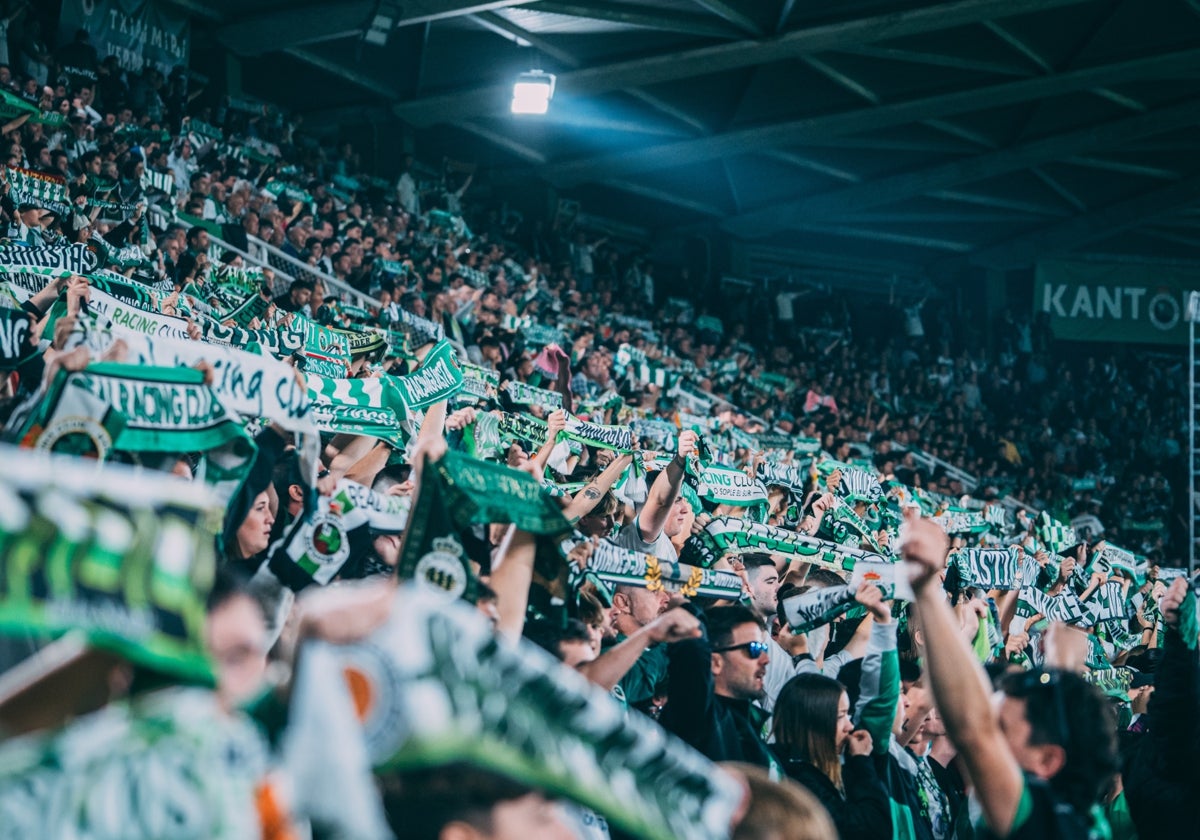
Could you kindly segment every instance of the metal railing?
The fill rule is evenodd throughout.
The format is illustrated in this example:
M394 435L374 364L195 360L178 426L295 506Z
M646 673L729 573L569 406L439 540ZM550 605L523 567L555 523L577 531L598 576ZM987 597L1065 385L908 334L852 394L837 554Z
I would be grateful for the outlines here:
M257 237L247 236L248 249L240 249L210 232L210 241L215 249L221 251L227 250L240 256L250 264L262 268L270 268L276 276L270 285L272 294L277 295L286 291L291 282L297 279L306 279L324 284L328 294L332 291L360 308L377 307L379 302L342 281L292 257ZM193 226L186 219L170 216L160 208L152 205L147 211L152 215L157 226L164 227L169 223L177 223L186 229Z
M284 273L290 278L306 279L324 284L328 294L334 292L361 308L377 307L378 301L347 284L343 281L289 255L278 248L254 236L247 236L251 250L260 252L263 256L256 258L257 262L273 269L277 274Z

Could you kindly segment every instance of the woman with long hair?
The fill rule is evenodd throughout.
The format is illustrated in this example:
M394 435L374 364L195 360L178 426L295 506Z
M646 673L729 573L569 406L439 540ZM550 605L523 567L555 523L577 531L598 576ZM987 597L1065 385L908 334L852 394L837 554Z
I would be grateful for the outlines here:
M812 792L831 814L841 840L869 839L892 836L891 816L888 795L875 769L870 733L855 730L851 718L850 702L844 687L834 679L816 673L805 673L792 678L780 692L774 708L773 728L774 748L788 775Z

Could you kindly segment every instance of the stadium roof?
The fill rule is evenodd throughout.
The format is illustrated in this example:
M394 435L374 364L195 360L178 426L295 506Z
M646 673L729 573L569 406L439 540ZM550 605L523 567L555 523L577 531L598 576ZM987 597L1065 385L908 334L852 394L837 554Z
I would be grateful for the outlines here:
M243 79L250 91L305 113L310 124L370 122L383 144L406 123L453 153L472 156L510 178L542 177L598 214L619 215L652 230L721 231L752 242L758 260L945 275L974 266L1014 269L1046 256L1074 253L1182 261L1195 260L1200 233L1200 0L619 0L491 0L350 0L307 4L274 0L174 0L197 16L223 46L246 58ZM535 66L558 76L551 112L542 118L514 117L508 110L513 78ZM366 29L379 17L388 33L383 47L365 40Z

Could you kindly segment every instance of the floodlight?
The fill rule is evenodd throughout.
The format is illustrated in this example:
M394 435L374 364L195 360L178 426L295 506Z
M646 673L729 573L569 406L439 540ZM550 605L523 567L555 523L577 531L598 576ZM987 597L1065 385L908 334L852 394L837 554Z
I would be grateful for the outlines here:
M513 86L513 96L511 104L512 114L543 114L547 113L549 103L553 96L555 84L555 76L538 70L520 74Z

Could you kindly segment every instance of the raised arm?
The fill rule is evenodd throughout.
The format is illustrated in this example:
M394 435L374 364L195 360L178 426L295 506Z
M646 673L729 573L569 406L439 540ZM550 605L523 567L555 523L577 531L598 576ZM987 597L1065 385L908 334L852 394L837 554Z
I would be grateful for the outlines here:
M674 608L637 630L622 642L610 648L593 661L580 665L579 669L591 682L609 691L620 682L646 649L654 644L675 642L699 637L701 633L699 620L684 608Z
M564 516L571 522L575 522L590 512L632 462L633 457L630 453L616 457L599 475L594 478L572 498L571 502L564 510Z
M676 456L659 475L650 489L648 499L636 519L641 538L647 542L654 542L662 532L671 509L679 493L682 483L687 457L696 449L697 437L696 433L690 430L683 430L679 436Z
M963 758L971 778L987 782L977 786L976 791L988 828L999 837L1006 837L1012 829L1024 788L1021 770L1007 743L992 709L986 676L962 632L960 624L947 600L941 584L941 575L950 546L943 529L907 510L903 537L900 549L911 570L917 615L925 640L926 665L931 691L949 737Z

